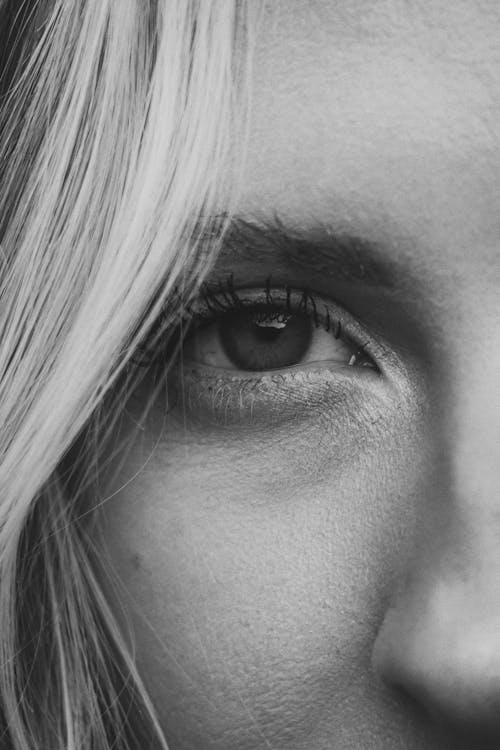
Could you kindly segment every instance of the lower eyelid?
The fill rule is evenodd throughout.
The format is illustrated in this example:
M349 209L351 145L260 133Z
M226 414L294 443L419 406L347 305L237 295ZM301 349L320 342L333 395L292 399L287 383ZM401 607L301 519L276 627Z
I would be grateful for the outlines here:
M316 419L327 411L334 409L338 419L353 411L353 403L362 401L366 393L366 385L379 380L379 376L373 371L361 367L359 373L354 374L354 368L346 366L330 370L326 368L312 365L308 368L296 367L287 372L270 373L249 379L248 373L226 373L221 376L221 371L195 367L186 362L183 366L182 378L174 378L170 385L177 393L172 399L189 419L220 426L241 425L270 427L285 423Z
M379 371L374 368L353 368L347 361L341 363L336 361L320 360L295 365L280 369L252 373L248 371L233 369L229 370L219 367L201 364L193 360L186 359L183 363L184 373L189 372L191 376L200 379L212 379L232 385L243 383L250 386L251 384L260 383L269 379L278 382L296 381L301 373L307 376L328 377L334 380L337 376L344 377L363 377L368 371L372 377L379 377Z

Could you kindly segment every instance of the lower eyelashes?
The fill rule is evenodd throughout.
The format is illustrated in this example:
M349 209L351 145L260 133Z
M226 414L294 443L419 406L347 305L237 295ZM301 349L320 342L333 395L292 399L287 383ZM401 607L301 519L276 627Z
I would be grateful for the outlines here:
M200 371L188 365L181 364L170 372L168 382L170 396L169 401L173 409L196 423L227 427L232 425L265 428L296 424L302 424L307 420L318 421L332 416L338 427L346 428L362 415L363 390L353 376L351 367L334 372L329 370L296 368L285 375L269 373L257 378L245 378L241 376L216 375L214 371ZM361 382L372 379L369 372L365 370Z

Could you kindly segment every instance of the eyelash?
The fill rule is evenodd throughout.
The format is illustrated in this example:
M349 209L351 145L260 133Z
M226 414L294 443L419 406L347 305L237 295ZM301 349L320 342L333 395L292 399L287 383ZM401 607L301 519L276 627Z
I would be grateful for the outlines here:
M139 358L134 354L131 361L140 367L152 367L164 371L182 349L182 343L190 332L205 323L215 323L230 312L246 310L262 311L268 319L271 312L276 311L276 317L285 314L291 315L301 313L311 317L316 328L322 327L327 332L332 332L334 339L340 339L355 349L352 364L358 364L357 357L365 357L370 367L378 373L379 369L367 350L368 342L360 343L357 335L351 336L339 316L331 311L327 304L322 304L323 312L319 310L315 297L308 289L285 284L274 284L269 276L260 291L263 300L246 298L236 289L232 273L226 280L220 280L214 284L203 283L198 297L192 304L179 304L181 318L177 325L171 326L172 315L163 314L153 328L157 333L138 348L145 353ZM200 302L205 305L200 310ZM355 327L352 323L347 328ZM152 350L152 357L147 357ZM183 298L177 295L178 301ZM257 287L251 292L258 291Z
M234 288L233 276L226 283L218 282L218 293L207 285L201 293L208 312L206 316L201 312L194 315L201 320L205 318L216 321L217 317L221 317L229 312L246 310L254 308L269 313L277 309L277 315L287 314L288 315L302 313L311 317L316 328L320 327L318 309L314 298L307 289L298 289L288 285L272 288L270 277L264 286L265 301L256 303L253 299L246 300L238 294ZM329 310L325 307L326 322L323 327L329 333L332 329L332 322ZM336 320L334 338L338 339L341 335L341 322ZM300 300L297 305L292 303L293 294L301 294ZM275 296L276 292L284 293L284 299L277 300Z

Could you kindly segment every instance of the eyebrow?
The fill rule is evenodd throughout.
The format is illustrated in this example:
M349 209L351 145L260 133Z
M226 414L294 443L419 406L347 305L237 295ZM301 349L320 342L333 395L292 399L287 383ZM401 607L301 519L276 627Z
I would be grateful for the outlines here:
M229 223L229 227L222 236L222 247L215 264L215 271L242 260L248 263L282 265L307 271L340 282L378 286L393 289L395 285L395 269L389 266L384 256L383 248L380 244L348 232L335 230L324 225L317 225L311 228L299 228L287 226L277 217L264 221L236 217Z

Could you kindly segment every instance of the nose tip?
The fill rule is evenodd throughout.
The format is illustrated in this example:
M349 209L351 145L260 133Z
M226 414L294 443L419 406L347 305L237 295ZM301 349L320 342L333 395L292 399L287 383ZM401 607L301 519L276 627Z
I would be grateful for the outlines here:
M389 610L376 641L373 656L374 666L380 677L390 686L405 693L419 703L433 721L440 726L445 726L464 737L474 737L471 747L500 747L500 618L481 619L465 604L458 609L447 604L446 608L439 607L415 617L411 609L404 606Z

